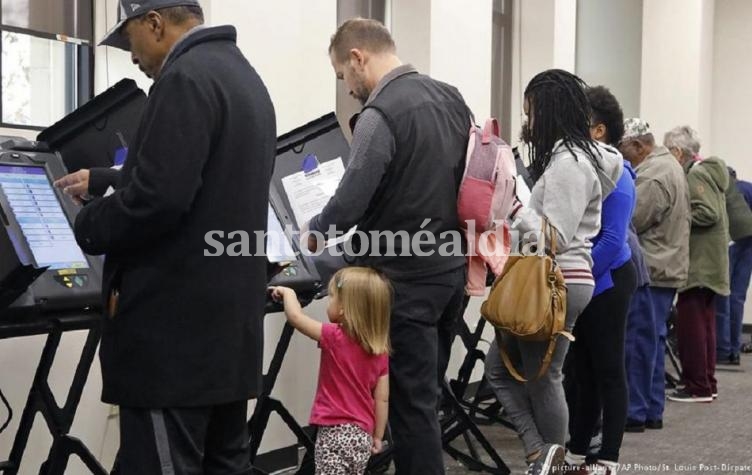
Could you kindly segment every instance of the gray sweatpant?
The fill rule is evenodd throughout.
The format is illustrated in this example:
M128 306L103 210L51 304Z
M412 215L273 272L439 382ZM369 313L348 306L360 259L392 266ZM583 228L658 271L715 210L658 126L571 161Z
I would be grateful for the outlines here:
M531 455L542 449L545 444L558 444L563 446L566 440L568 424L568 411L562 381L562 368L570 341L560 336L548 372L538 379L532 380L537 374L549 342L525 342L504 334L504 345L516 369L530 382L524 383L519 382L510 375L502 361L495 340L491 345L485 360L485 374L489 384L510 420L514 425L523 443L526 455ZM594 289L591 285L568 284L567 299L566 329L571 332L578 317L590 301Z

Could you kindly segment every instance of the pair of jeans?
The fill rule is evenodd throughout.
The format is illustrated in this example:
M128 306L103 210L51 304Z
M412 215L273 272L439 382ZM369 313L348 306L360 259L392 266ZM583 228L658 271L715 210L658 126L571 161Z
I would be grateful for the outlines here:
M627 377L628 393L628 405L627 418L634 421L646 422L658 346L658 340L650 287L645 285L637 288L632 296L626 323L625 354L625 365Z
M517 381L509 372L501 359L496 340L491 344L485 360L485 373L488 383L510 419L523 443L526 455L534 454L543 448L545 444L555 444L564 445L568 429L568 411L562 381L562 368L570 343L565 337L558 337L550 367L542 377L536 379L543 358L549 345L549 341L539 342L522 341L505 333L502 336L504 346L514 366L529 381L525 383ZM593 285L567 284L567 299L566 328L569 332L574 328L576 320L590 301L593 291Z
M651 287L651 297L655 319L655 327L657 338L657 346L652 380L649 395L647 420L662 420L665 406L665 368L666 348L668 332L668 322L676 293L676 289L668 288Z
M716 330L717 356L718 360L727 360L731 357L739 355L741 347L741 340L745 302L752 272L752 236L733 242L729 249L730 297L717 296L716 317Z
M464 267L444 274L412 281L392 281L394 296L390 328L391 347L390 374L389 421L394 444L394 459L396 474L435 475L444 473L441 434L438 418L438 401L447 366L458 319L462 317L466 273Z

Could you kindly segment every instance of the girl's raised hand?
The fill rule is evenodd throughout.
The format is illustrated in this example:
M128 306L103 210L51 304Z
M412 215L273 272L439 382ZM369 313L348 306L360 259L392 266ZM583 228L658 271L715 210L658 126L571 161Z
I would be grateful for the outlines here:
M283 302L286 296L289 297L296 297L295 291L289 288L279 286L277 287L272 287L268 290L270 290L270 294L272 298L275 302Z

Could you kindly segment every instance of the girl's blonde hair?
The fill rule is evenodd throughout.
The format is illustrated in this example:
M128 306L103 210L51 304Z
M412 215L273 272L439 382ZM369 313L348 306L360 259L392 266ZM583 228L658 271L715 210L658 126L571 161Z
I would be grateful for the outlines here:
M337 298L344 311L344 317L342 323L343 328L348 335L360 344L367 353L374 355L378 355L389 352L389 334L392 297L392 287L387 278L375 270L363 267L348 267L338 271L330 280L328 290L330 296Z

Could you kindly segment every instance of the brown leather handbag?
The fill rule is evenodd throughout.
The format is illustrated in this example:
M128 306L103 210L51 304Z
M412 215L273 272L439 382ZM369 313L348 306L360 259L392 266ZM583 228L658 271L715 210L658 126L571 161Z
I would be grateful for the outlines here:
M487 300L482 304L481 314L496 330L497 341L502 360L510 373L517 381L524 382L528 381L514 367L504 347L501 332L505 332L523 341L548 341L549 344L536 379L545 374L549 367L556 347L557 337L563 336L573 341L574 337L565 330L567 288L561 271L556 262L556 231L544 217L542 225L543 237L551 243L549 250L542 254L510 256L501 274L494 283Z

